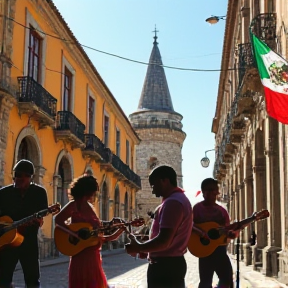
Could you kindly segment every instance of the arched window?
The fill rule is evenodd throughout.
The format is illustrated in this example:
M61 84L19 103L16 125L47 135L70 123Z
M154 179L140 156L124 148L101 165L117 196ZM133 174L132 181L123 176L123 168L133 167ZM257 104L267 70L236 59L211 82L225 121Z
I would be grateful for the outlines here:
M114 203L115 203L114 208L114 215L115 217L119 217L120 216L119 213L120 215L119 210L120 194L118 184L115 188Z
M29 159L28 147L28 143L26 138L24 138L21 142L20 146L19 147L18 157L17 161L21 160L22 159L26 159L31 161L31 159Z

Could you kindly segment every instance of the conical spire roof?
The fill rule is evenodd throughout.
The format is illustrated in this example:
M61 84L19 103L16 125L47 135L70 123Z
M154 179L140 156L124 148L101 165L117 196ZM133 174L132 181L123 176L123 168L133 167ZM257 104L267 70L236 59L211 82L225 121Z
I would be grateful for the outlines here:
M155 33L152 52L151 53L149 61L149 64L144 82L140 99L138 106L138 111L147 109L161 111L174 112L173 106L167 82L163 66L160 52L158 46L157 40L156 29L155 28Z

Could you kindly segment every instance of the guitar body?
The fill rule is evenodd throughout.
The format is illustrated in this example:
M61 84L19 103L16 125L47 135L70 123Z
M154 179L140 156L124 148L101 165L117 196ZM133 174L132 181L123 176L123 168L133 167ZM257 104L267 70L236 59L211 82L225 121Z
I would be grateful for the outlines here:
M210 239L201 238L199 235L193 232L192 233L189 240L188 245L188 250L195 256L199 258L206 257L212 254L218 246L225 245L227 245L227 237L225 234L221 234L220 229L219 231L220 226L218 223L214 222L204 222L206 223L196 224L195 226L200 229L206 231Z
M0 236L0 249L5 247L6 246L14 246L12 247L20 246L22 243L24 239L24 238L21 234L17 233L17 229L13 229L9 231ZM13 223L13 220L8 216L2 216L4 217L0 217L0 222ZM0 229L6 227L2 224L0 224Z
M77 254L86 248L98 245L100 241L99 237L95 236L88 237L87 239L82 239L77 238L58 227L56 225L54 232L54 238L57 249L63 254L69 256L73 256ZM93 227L88 223L73 223L71 224L66 226L65 228L70 230L76 234L78 234L84 231L88 232L93 230Z

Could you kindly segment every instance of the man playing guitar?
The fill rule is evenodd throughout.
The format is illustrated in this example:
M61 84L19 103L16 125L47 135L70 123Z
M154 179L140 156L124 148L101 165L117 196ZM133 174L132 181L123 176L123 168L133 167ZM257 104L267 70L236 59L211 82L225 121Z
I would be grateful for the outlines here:
M206 232L194 226L206 222L215 222L222 226L229 226L230 231L226 231L229 238L233 239L237 237L239 233L233 229L233 224L230 226L230 218L226 209L216 203L216 199L219 194L218 181L212 178L207 178L201 182L201 188L204 200L194 205L193 210L193 221L195 225L193 225L192 231L197 234L202 238L210 239ZM233 275L231 262L227 254L227 244L222 246L218 246L213 253L206 257L199 258L199 272L200 282L198 288L212 288L212 280L215 271L219 279L219 283L217 287L226 288L233 288Z
M0 189L0 216L9 216L14 221L20 220L41 210L47 209L48 205L46 190L42 187L33 183L34 167L33 163L27 160L22 159L13 167L14 175L14 184L6 186ZM39 218L29 225L19 227L18 231L24 236L24 242L18 247L5 247L0 250L0 288L11 288L13 275L17 262L20 261L24 274L25 282L27 288L40 288L40 278L38 252L38 248L37 235L39 227L43 224L43 219Z

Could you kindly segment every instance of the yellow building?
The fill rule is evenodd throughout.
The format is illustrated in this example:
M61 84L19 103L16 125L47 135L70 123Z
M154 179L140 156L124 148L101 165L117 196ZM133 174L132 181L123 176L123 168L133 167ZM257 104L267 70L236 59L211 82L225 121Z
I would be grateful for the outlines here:
M17 0L0 0L1 17L0 22L1 55L0 62L0 186L12 184L12 167L19 159L26 158L34 163L36 170L34 181L47 189L49 203L60 202L63 206L68 200L68 187L72 179L84 173L91 173L97 178L100 185L100 192L97 196L94 203L97 212L101 219L108 220L115 215L127 219L134 218L135 194L141 187L140 177L134 172L135 147L140 141L126 116L103 80L55 6L52 1ZM43 228L43 238L49 245L48 251L52 251L53 225L52 217L47 216Z

